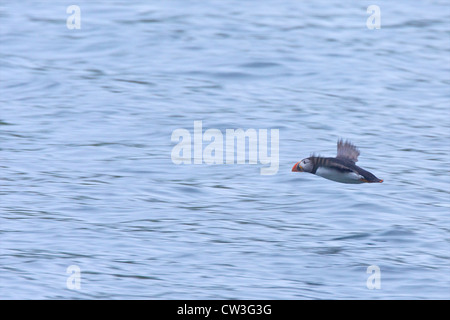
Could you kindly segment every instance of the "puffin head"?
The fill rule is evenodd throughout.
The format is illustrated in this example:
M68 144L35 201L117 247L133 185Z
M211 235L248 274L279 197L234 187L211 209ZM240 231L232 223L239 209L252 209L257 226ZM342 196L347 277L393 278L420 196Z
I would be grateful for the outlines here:
M307 172L311 173L313 169L313 164L309 157L304 159L298 162L293 166L292 171L293 172Z

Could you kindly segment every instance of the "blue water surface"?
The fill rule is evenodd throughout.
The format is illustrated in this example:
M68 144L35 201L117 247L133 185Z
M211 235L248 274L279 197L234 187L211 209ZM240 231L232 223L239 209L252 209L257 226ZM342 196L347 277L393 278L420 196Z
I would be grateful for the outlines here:
M1 1L0 9L0 299L450 299L450 7L448 1L215 1ZM227 129L279 129L279 169L276 175L260 175L263 164L174 164L171 154L176 143L170 139L174 130L186 128L193 135L194 121L202 121L203 131L214 128L225 134ZM292 165L313 152L334 157L337 138L349 138L362 151L358 164L385 181L381 184L342 185L310 174L291 173ZM81 29L68 29L66 8L74 3L80 7ZM370 4L380 6L381 29L369 29L366 24ZM80 288L73 288L69 265L80 269ZM380 274L367 273L368 266L378 266ZM378 289L367 284L378 275Z

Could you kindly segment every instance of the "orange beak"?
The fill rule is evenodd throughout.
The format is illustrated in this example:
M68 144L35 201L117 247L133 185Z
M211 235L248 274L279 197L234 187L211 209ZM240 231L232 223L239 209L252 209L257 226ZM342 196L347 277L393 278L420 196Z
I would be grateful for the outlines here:
M298 164L301 162L298 162L293 166L292 171L293 172L303 172L303 168Z

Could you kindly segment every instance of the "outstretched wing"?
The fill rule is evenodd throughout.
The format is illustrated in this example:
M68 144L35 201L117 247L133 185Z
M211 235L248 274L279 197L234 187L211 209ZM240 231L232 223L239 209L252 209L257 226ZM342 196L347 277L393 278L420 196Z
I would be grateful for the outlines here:
M336 158L342 159L349 160L353 162L357 162L358 161L358 157L360 154L359 150L350 142L348 140L346 141L339 139L337 143L337 154Z

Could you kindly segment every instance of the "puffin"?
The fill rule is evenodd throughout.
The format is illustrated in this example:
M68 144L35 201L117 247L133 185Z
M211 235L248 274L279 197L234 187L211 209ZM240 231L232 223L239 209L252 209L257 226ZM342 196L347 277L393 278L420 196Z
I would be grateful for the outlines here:
M339 139L337 143L337 157L325 157L313 155L298 162L292 167L292 172L308 172L337 182L350 184L371 183L381 183L384 181L378 178L372 173L361 168L355 164L358 160L360 153L357 147L347 140L346 141Z

